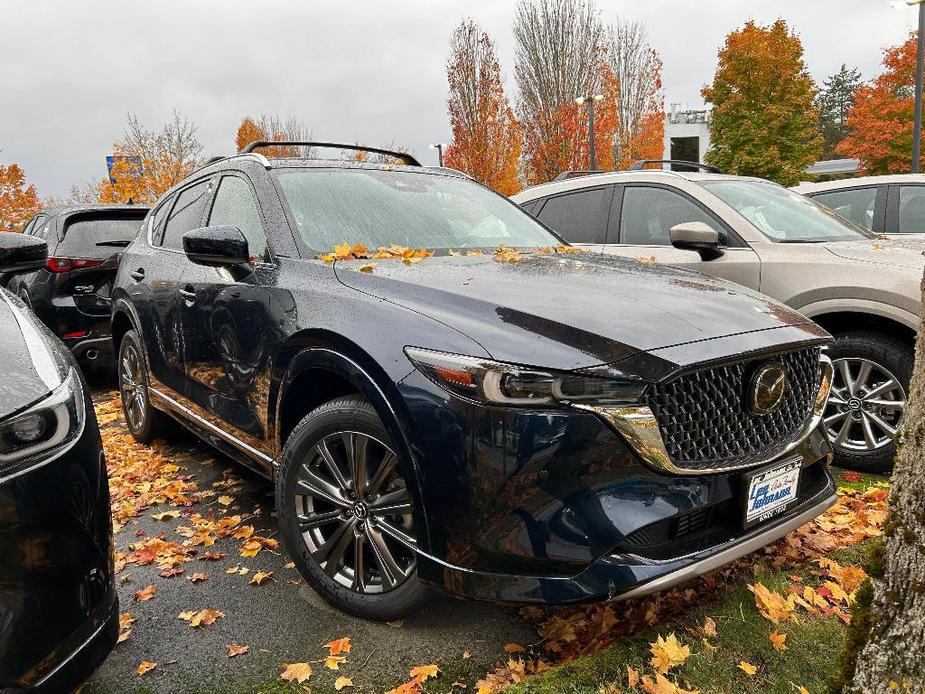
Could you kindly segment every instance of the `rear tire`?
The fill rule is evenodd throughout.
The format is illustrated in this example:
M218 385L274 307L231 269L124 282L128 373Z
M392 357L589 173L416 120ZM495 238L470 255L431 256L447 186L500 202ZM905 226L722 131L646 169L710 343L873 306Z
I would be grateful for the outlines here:
M291 557L304 579L322 598L342 611L364 618L384 621L398 619L420 608L427 594L417 575L414 524L409 490L399 471L398 461L389 437L373 407L359 396L346 396L325 403L308 414L288 436L282 452L276 488L276 506L282 536Z
M146 444L158 438L162 438L169 423L166 415L150 405L148 387L149 381L143 352L137 333L132 329L125 333L120 343L116 363L117 377L126 425L134 439L140 443Z
M826 427L835 452L834 465L862 472L884 472L892 469L896 446L890 431L896 430L902 422L902 411L906 399L914 361L914 347L899 339L870 331L853 331L835 335L836 346L828 352L835 366L833 389L825 414Z

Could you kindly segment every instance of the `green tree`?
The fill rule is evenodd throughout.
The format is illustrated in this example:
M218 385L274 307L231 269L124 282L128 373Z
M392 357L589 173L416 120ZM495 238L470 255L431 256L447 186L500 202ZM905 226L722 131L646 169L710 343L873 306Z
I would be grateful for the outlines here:
M860 72L855 68L849 69L843 63L839 71L825 80L817 98L817 106L819 110L819 128L823 137L823 159L829 159L837 157L835 149L848 135L847 121L849 112L855 102L855 93L862 83Z
M764 177L788 186L799 182L803 170L817 160L822 150L822 137L817 128L819 112L814 104L816 87L806 70L801 41L780 18L769 27L760 26L749 20L741 30L731 32L718 54L718 65L712 85L703 87L702 95L713 107L711 126L712 147L706 156L708 162L728 173Z

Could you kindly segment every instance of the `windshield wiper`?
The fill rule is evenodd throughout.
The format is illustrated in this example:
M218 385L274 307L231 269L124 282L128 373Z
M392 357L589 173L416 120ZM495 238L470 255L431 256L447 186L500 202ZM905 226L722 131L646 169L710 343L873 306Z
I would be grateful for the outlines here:
M111 240L109 241L102 241L95 244L98 247L119 247L123 248L128 246L132 242L129 240Z

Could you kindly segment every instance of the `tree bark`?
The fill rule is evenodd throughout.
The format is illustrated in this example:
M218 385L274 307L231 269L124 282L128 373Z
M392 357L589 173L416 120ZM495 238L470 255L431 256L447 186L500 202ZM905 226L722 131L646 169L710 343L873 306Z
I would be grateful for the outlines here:
M884 550L880 569L875 567L871 577L873 593L869 616L871 626L865 643L859 647L853 679L846 688L848 692L870 694L925 693L925 328L920 327L917 339L915 364L910 386L891 485L888 516L884 531Z

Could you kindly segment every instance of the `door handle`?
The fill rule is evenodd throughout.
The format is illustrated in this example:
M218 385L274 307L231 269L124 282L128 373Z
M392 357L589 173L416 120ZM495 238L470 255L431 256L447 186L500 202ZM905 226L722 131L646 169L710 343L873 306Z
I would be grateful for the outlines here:
M136 281L140 281L145 278L145 273L144 268L138 268L138 269L130 272L130 276Z
M195 303L196 295L191 285L188 285L184 288L179 290L179 294L188 305Z

